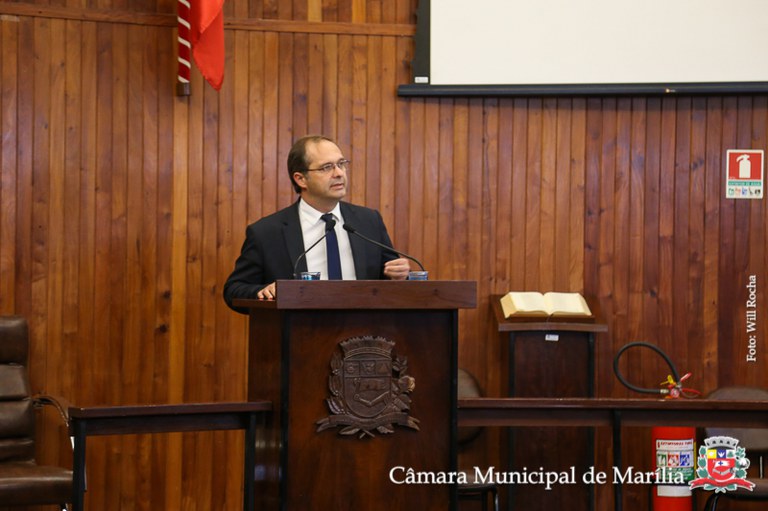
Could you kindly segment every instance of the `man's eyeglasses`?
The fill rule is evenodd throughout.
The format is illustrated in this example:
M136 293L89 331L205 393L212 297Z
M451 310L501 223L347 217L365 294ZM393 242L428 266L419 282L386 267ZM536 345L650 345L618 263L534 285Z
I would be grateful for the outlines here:
M310 169L312 168L304 169L307 171L313 171L320 172L326 174L331 172L337 167L341 170L348 172L350 165L350 161L346 159L342 159L335 163L328 163L318 168Z

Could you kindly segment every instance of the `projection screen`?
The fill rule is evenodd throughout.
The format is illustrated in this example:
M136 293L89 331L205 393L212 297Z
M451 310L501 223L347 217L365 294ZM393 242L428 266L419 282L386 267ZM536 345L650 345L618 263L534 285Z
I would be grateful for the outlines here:
M412 83L399 89L407 94L409 88L426 94L428 90L470 94L494 92L527 93L688 92L763 92L768 90L768 0L478 0L474 2L455 0L420 0Z

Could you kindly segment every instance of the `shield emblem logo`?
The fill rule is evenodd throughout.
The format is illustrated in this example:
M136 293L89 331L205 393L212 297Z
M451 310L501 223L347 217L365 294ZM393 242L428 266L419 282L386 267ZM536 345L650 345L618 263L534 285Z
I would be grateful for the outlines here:
M715 449L707 449L707 466L710 476L717 481L727 481L733 477L733 472L736 462L734 451L721 448Z
M375 432L386 434L393 434L395 424L419 431L419 420L409 415L411 400L410 395L415 388L416 379L407 374L407 359L394 356L394 341L381 337L366 336L346 339L338 345L343 356L337 351L331 356L329 386L330 395L326 400L331 415L316 422L318 432L335 427L341 427L340 435L357 435L361 438L375 436Z
M731 437L723 436L715 436L704 439L704 445L700 446L696 473L698 477L689 483L690 488L702 488L706 490L713 490L717 493L736 490L740 488L752 491L756 484L746 479L747 472L750 462L746 455L745 449L739 446L739 440Z
M369 418L377 416L391 404L391 392L392 364L390 359L372 354L363 354L345 359L343 375L344 381L344 398L351 411L361 417Z

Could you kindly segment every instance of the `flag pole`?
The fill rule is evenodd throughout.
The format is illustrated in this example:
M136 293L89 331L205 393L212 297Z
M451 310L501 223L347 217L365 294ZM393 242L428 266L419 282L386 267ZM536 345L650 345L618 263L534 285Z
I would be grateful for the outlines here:
M190 18L190 5L189 0L178 0L177 5L178 37L178 64L176 94L178 96L191 96L191 91L190 83L191 69Z

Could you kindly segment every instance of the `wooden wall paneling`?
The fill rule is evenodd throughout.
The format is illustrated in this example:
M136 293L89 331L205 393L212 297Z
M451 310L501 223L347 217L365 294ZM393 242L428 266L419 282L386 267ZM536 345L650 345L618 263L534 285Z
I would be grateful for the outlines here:
M720 246L718 236L719 228L720 198L723 194L722 181L724 174L725 151L722 145L723 131L724 103L722 98L708 98L706 108L706 132L705 136L706 158L704 162L705 175L704 180L703 217L704 239L702 267L702 336L698 345L698 363L690 384L700 390L706 392L715 388L715 373L710 369L716 365L717 345L718 273L717 269L720 256Z
M309 86L307 90L306 111L307 118L306 120L308 133L323 133L324 113L323 102L325 94L325 85L326 81L324 63L325 48L323 42L323 35L317 34L309 34L307 37L307 50L306 69Z
M148 243L155 243L155 260L146 262L147 301L153 305L147 305L147 323L145 350L151 351L152 367L147 369L142 381L154 404L171 402L174 358L177 350L173 348L171 331L183 338L184 331L176 332L175 327L184 322L174 320L171 315L174 284L171 268L176 257L176 245L183 242L174 239L173 210L177 207L186 212L184 200L178 206L174 199L176 184L186 187L186 178L174 179L175 144L174 127L176 97L171 93L162 94L172 86L160 70L172 69L176 54L167 42L167 32L161 28L156 28L152 42L146 49L145 65L149 70L146 83L151 84L147 92L147 108L156 118L156 122L148 121L145 130L145 147L156 148L156 155L145 155L145 179L154 186L155 193L146 195L147 208L155 207L156 217L146 221ZM165 500L165 496L176 486L173 479L178 476L178 471L169 471L174 461L166 465L166 460L174 460L180 446L174 437L160 438L145 435L140 444L142 458L149 467L140 474L139 508L149 510ZM185 245L179 252L186 253Z
M351 17L350 21L354 23L362 23L366 22L367 18L366 8L368 0L350 0L351 4Z
M262 198L264 191L263 183L265 178L264 160L265 156L265 135L267 96L276 93L274 89L268 91L267 83L266 58L267 36L262 32L248 32L249 46L248 50L247 99L248 112L247 119L247 153L245 181L246 203L244 209L235 216L233 226L233 246L229 247L229 257L232 267L241 247L246 227L261 209L263 203ZM241 318L236 322L239 330L245 328L246 318ZM241 61L246 57L240 56Z
M319 123L320 127L317 132L323 133L335 140L337 139L338 117L338 96L340 79L339 72L339 36L335 34L323 34L320 40L315 42L322 50L319 60L320 74L322 78L322 90L320 111L313 122Z
M678 102L674 176L675 182L675 192L674 229L673 234L674 238L673 283L672 293L673 299L673 315L676 327L672 338L673 342L689 343L688 330L688 317L693 312L689 308L688 300L689 296L689 255L688 246L689 242L690 202L690 186L692 111L693 106L690 98L681 98Z
M233 153L231 223L219 251L219 268L220 282L217 288L217 294L221 295L223 283L232 270L244 239L245 229L249 222L248 214L262 175L261 160L262 119L263 104L260 92L263 92L263 37L256 37L244 31L235 32L235 61L242 64L236 66L233 78ZM215 303L224 306L217 312L224 326L225 335L221 336L222 328L217 329L220 348L224 350L220 358L226 360L233 355L247 361L246 350L247 329L246 318L232 313L218 298ZM223 376L224 400L244 399L246 395L245 382Z
M121 401L128 403L138 403L141 369L142 364L151 364L151 360L142 356L141 344L143 323L141 260L151 254L141 254L141 234L144 186L144 158L143 121L147 116L143 105L144 83L142 44L149 41L144 27L125 27L125 57L123 61L125 81L125 138L120 144L125 150L123 174L124 191L123 210L125 237L125 307L118 313L125 318L125 329L122 336L121 372L124 384ZM137 436L128 436L120 439L123 458L122 476L120 482L120 504L136 508L137 473L139 444Z
M215 262L210 269L210 286L205 300L207 308L213 311L213 323L209 331L202 334L203 342L213 343L213 363L212 367L214 384L205 399L211 400L230 401L245 397L244 372L230 363L230 355L239 354L241 360L247 360L243 348L245 343L220 337L220 332L226 331L232 311L221 301L223 283L231 269L233 260L224 260L220 247L233 244L231 235L236 202L235 174L234 163L240 145L239 140L243 134L237 130L238 113L243 111L242 103L235 103L239 91L236 82L232 81L227 88L219 92L219 127L217 135L219 139L217 180L216 213L217 220L215 242L208 247L214 254ZM197 478L202 478L206 485L211 485L209 508L214 508L217 503L226 502L233 488L239 490L242 473L230 464L225 464L221 470L214 469L218 460L229 459L231 445L224 441L230 435L214 433L195 435L202 455L200 459L201 464L193 468ZM237 32L231 32L230 47L234 47ZM200 466L210 467L210 470L199 470ZM245 66L249 60L244 59Z
M764 256L766 243L765 200L749 200L749 260L742 290L745 307L750 295L745 289L750 276L754 274L757 284L757 304L765 304L765 284L767 275ZM746 310L743 318L744 328L744 334L739 351L739 357L743 364L746 384L758 386L764 385L765 379L765 356L758 355L756 361L752 362L747 361L750 334L755 335L755 339L765 339L766 328L764 322L757 321L756 329L752 332L747 331ZM766 136L766 119L768 98L761 96L753 98L752 109L752 137L750 148L766 147L768 143Z
M293 63L292 80L292 89L285 91L290 93L286 95L292 99L292 117L291 128L287 131L292 133L290 144L295 140L308 133L310 122L308 115L308 89L313 88L311 84L315 78L311 73L314 69L309 59L308 42L308 34L301 33L293 35L293 50L292 59Z
M336 2L337 20L341 22L350 22L352 19L352 0L327 0L325 1Z
M290 11L289 19L298 20L307 20L309 11L309 4L314 2L317 0L293 0L293 8L291 13ZM290 2L284 2L287 3L292 3Z
M526 179L525 202L514 205L513 218L525 218L525 236L522 248L525 255L524 267L519 268L513 268L513 272L524 269L523 278L525 289L539 289L541 274L540 246L541 240L541 164L543 98L530 98L527 103L528 112L527 123L527 144L524 155Z
M365 21L368 23L380 23L383 21L382 10L382 2L375 0L367 0L365 7Z
M509 281L510 266L508 261L519 251L508 233L520 220L513 214L514 202L509 199L512 192L514 151L513 124L513 108L509 99L485 98L470 98L468 102L467 136L466 143L468 182L468 196L466 270L460 273L458 279L470 274L478 283L478 309L465 311L463 327L465 333L466 349L460 352L460 364L476 376L479 381L487 380L489 386L482 386L488 395L499 395L499 379L493 377L497 374L506 374L504 369L499 367L500 341L495 325L491 321L490 295L504 292ZM491 144L484 144L485 139Z
M555 279L555 264L557 243L555 237L560 220L557 216L556 202L557 198L557 182L560 177L557 172L557 162L558 148L560 141L557 136L558 125L557 98L545 98L541 105L541 130L537 134L540 138L539 146L536 150L539 163L539 181L540 191L539 198L540 219L538 228L539 234L539 243L537 248L539 279L534 289L547 290L557 290ZM567 222L567 218L561 221Z
M734 264L735 268L732 300L739 305L732 310L734 317L734 329L733 336L729 343L729 347L733 363L731 367L735 374L730 378L734 381L739 381L748 368L744 355L744 348L746 341L746 334L745 321L747 294L746 286L748 275L759 270L750 266L750 248L754 233L751 221L752 200L738 200L736 207L736 216L734 225L735 237L735 249ZM745 147L749 148L753 147L754 135L754 98L746 98L739 101L739 123L738 138L739 148Z
M629 220L629 149L630 145L629 132L629 123L631 119L631 109L628 98L618 98L612 104L612 111L609 117L611 124L610 133L606 130L603 149L610 162L609 166L604 159L603 172L612 172L612 177L605 177L606 183L610 183L610 191L607 187L604 192L606 196L610 194L611 213L610 226L612 231L610 247L606 242L604 257L610 269L610 279L607 283L611 289L612 299L614 303L615 338L621 345L632 340L637 333L629 329L633 326L629 322L629 250L627 237L630 233L626 226ZM638 381L637 376L642 375L641 364L643 354L635 351L626 355L627 365L625 374L634 381Z
M410 118L412 101L397 97L395 101L395 123L393 136L394 176L394 200L393 204L394 210L387 225L393 242L399 247L408 247L407 250L413 250L408 244L410 237L409 212L410 196L409 177L412 173L411 160L411 129ZM406 83L402 80L409 80L409 73L405 64L411 57L411 46L402 38L397 38L395 42L395 60L397 64L394 69L397 83Z
M451 164L452 174L448 179L452 182L453 192L448 199L453 203L453 215L450 221L452 231L448 237L441 235L441 239L450 239L450 244L446 251L448 271L446 271L446 279L459 280L461 275L466 275L470 267L468 261L470 252L468 244L470 207L469 200L470 187L469 183L471 174L477 171L470 166L468 158L468 139L469 107L467 98L457 98L454 102L454 107L452 112L453 120L453 129L451 134L452 160Z
M496 290L496 294L502 294L511 290L522 291L529 289L526 282L527 265L530 260L528 256L526 233L528 229L528 222L526 212L529 208L528 195L529 180L527 160L528 143L529 103L528 99L514 99L512 113L513 117L512 121L511 140L512 149L511 158L511 168L507 167L511 174L511 188L510 207L506 213L507 217L511 223L509 240L501 239L505 243L498 245L500 249L506 250L509 254L509 266L505 269L508 285Z
M136 341L131 324L135 307L129 294L133 268L129 265L128 254L130 244L128 238L128 197L130 185L128 180L129 148L132 141L128 123L130 118L128 84L129 79L128 46L128 26L113 24L110 37L111 41L108 55L112 69L111 82L112 93L110 139L111 165L103 171L109 173L112 185L110 197L110 225L106 235L110 242L108 262L109 288L103 291L110 301L109 329L111 348L115 352L109 356L108 368L110 381L116 375L126 379L126 372L133 371L132 363L125 367L128 345ZM130 505L132 497L132 477L123 477L129 467L133 468L133 452L132 438L116 438L110 442L116 449L109 449L107 471L112 490L107 497L107 507L119 508L125 500ZM130 391L128 386L113 385L109 396L110 402L123 403Z
M552 137L554 147L544 153L551 155L551 160L547 165L551 170L551 176L545 173L543 178L553 180L546 186L550 189L549 200L553 203L549 206L553 220L551 244L552 250L550 258L551 263L550 289L558 291L572 291L569 286L571 266L570 261L571 254L570 245L581 240L573 240L571 236L571 198L572 180L570 159L572 136L571 103L569 99L563 99L553 98L551 106L552 112L546 117L554 117L554 125L549 128L553 132L546 137ZM581 291L580 286L573 291Z
M19 126L18 111L18 86L19 22L4 20L0 22L0 87L0 128L4 136L0 140L0 311L7 313L15 309L15 286L17 279L15 262L16 242L16 227L19 221L16 190L19 176L17 166L17 152L19 148L18 131Z
M248 138L248 117L249 109L241 107L248 104L249 80L249 43L248 34L235 32L236 41L241 49L240 58L246 65L236 66L242 69L237 75L239 79L233 83L233 115L232 148L233 160L231 214L230 222L220 244L218 265L219 283L212 299L217 308L218 323L226 327L216 327L218 380L216 399L224 401L234 401L246 399L246 364L231 364L231 360L247 360L246 335L233 335L221 336L222 331L232 332L233 326L244 323L239 315L233 314L221 300L222 284L231 270L236 254L231 255L220 248L236 246L240 240L244 229L247 208ZM213 502L225 502L225 507L236 506L240 498L242 469L239 463L227 463L226 470L219 473L214 470L214 488L220 488ZM242 456L244 444L243 436L236 432L220 432L214 434L215 455L217 459L238 460ZM224 484L217 484L216 477L222 480Z
M368 133L369 145L366 159L375 161L379 171L375 177L375 188L371 188L371 194L375 197L374 201L388 226L393 222L394 182L394 134L396 129L395 120L395 103L397 95L391 91L397 91L394 37L377 37L370 39L369 54L374 66L369 62L367 71L369 76L369 96L375 97L376 123L368 123L376 128ZM368 182L369 188L374 183Z
M655 333L660 346L669 346L676 334L674 329L675 309L675 303L673 294L676 256L674 232L675 226L675 189L676 169L674 148L676 141L676 113L677 99L663 98L661 102L661 124L659 130L659 136L660 140L658 201L659 205L659 256L658 279L655 284L658 288L659 320Z
M592 162L597 170L594 174L595 181L587 183L588 188L597 189L594 196L596 213L596 231L593 238L587 238L596 247L595 264L591 269L596 279L594 292L589 293L597 296L600 302L613 339L625 339L625 332L617 319L614 291L614 217L614 194L616 161L613 153L617 136L616 125L616 99L607 98L593 101L598 114L594 128L595 145L587 149L595 151ZM602 368L598 374L612 374L613 347L610 343L605 346L606 354ZM609 386L613 382L612 378L608 378ZM627 370L625 364L621 370Z
M282 87L280 79L280 62L282 58L280 52L280 35L273 32L266 32L264 36L264 56L263 89L264 93L263 132L262 144L263 149L261 170L262 172L261 181L255 183L256 188L261 190L260 200L249 213L249 222L255 221L268 212L277 210L278 188L279 182L277 169L282 162L278 161L278 145L282 139L279 132L280 91Z
M418 226L422 229L419 247L415 252L423 256L422 263L435 269L436 274L433 278L442 279L441 273L442 269L438 264L439 242L438 234L439 218L439 156L441 148L439 144L439 131L440 109L442 101L453 101L449 99L431 99L426 102L425 108L424 141L424 155L423 166L420 176L422 182L421 196L415 195L414 199L420 201L420 211L414 227Z
M196 295L188 293L188 283L197 268L192 235L199 226L190 215L190 204L196 208L199 204L199 187L194 186L199 176L201 145L196 140L200 132L199 122L193 122L193 111L198 111L202 94L196 93L188 97L176 97L169 103L161 100L159 120L161 171L159 177L159 189L166 190L168 199L160 204L162 222L158 226L158 238L166 240L163 252L167 257L158 259L159 275L166 275L165 286L160 288L162 307L158 317L159 326L155 341L165 341L155 344L155 352L167 365L167 376L165 380L155 377L153 381L159 398L165 389L165 403L184 402L184 362L186 358L187 316L196 312L194 307ZM159 497L166 509L181 509L180 496L183 443L181 434L171 434L161 440L166 451L156 450L152 454L153 472L156 468L163 474ZM190 88L197 92L201 84L199 73L191 73ZM161 271L163 260L169 264L167 273ZM163 126L163 119L172 119L172 126ZM167 63L170 59L161 59Z
M377 157L379 162L380 170L380 187L378 200L379 208L385 223L390 231L395 229L396 177L396 133L399 128L397 120L398 95L391 93L397 89L399 69L405 66L397 61L397 39L392 37L383 37L381 43L381 74L378 78L374 77L374 81L380 82L381 114Z
M587 133L586 128L586 100L582 98L573 98L572 103L571 126L572 124L570 159L571 185L571 211L570 236L571 242L569 246L570 254L569 289L581 289L584 293L585 285L584 279L585 265L585 220L586 214L585 191L585 180L586 166L585 157Z
M600 320L609 324L609 333L598 340L595 347L596 373L595 392L598 397L612 395L614 384L612 365L613 346L611 301L605 297L601 283L601 245L604 241L601 235L604 216L602 180L602 127L603 119L601 98L587 98L585 102L584 123L585 137L583 158L584 162L584 276L584 293L599 303ZM611 447L610 437L604 430L597 430L595 442L596 462L597 466L610 467L611 459L609 455ZM596 493L596 509L610 509L613 505L613 493L606 487L598 487Z
M408 228L407 249L415 254L425 255L422 249L421 236L423 228L422 219L424 174L426 165L425 158L425 115L427 102L432 100L419 98L416 102L411 102L410 115L408 122L410 133L410 158L408 164L408 172L407 176L409 195L409 203L405 206L408 214L407 222ZM423 264L429 265L430 261L420 258Z
M278 37L279 52L278 73L279 81L278 86L280 91L277 97L277 136L275 149L277 158L275 165L269 172L276 172L277 200L275 210L286 206L295 200L295 194L286 171L279 172L280 168L284 169L288 153L296 135L293 125L294 116L293 109L294 97L292 93L294 89L294 80L293 71L295 67L294 60L294 35L280 33Z
M642 191L633 186L632 175L633 119L637 114L633 108L632 99L620 98L617 102L617 138L615 147L616 155L616 171L614 179L615 207L616 219L624 219L614 223L614 297L619 313L616 318L623 323L625 336L619 340L621 344L642 338L642 317L638 316L637 303L638 278L642 279L641 265L634 261L642 261L642 251L635 242L638 234L633 228L637 227L636 214L643 215ZM629 365L626 375L635 380L647 372L646 360L652 359L643 353L637 351L628 353Z
M452 267L451 260L451 242L457 235L453 221L455 209L454 198L454 135L454 98L441 99L438 108L438 120L439 132L434 144L438 149L436 156L436 167L434 175L434 193L435 200L432 204L435 208L436 221L434 242L437 246L433 261L439 275L444 279L450 279Z
M224 196L227 192L228 168L231 156L232 118L231 87L222 88L224 98L203 83L204 104L202 112L202 193L202 230L199 247L201 259L199 290L202 310L199 317L189 316L187 329L188 361L185 370L189 377L185 379L185 398L191 401L215 399L216 387L220 383L217 372L216 311L215 299L220 299L221 280L218 269L217 247L219 242L220 218L226 209ZM195 467L202 466L213 466L218 457L214 455L212 431L185 437L184 444L190 446L183 450L191 456L183 465L182 506L191 495L197 495L196 502L209 505L215 500L215 489L210 475L205 476Z
M328 72L336 72L338 88L336 92L335 105L337 110L335 114L336 122L334 129L335 140L343 151L352 162L348 185L348 193L353 193L357 189L363 189L365 170L364 162L360 160L354 151L352 134L354 130L353 125L353 87L356 80L354 65L352 58L353 46L353 36L339 35L338 39L337 60L335 64L331 62L332 67Z
M44 383L45 373L45 344L48 326L46 320L48 274L46 273L48 258L48 239L50 228L49 208L50 204L50 160L49 143L51 54L48 50L50 43L50 20L35 19L34 24L34 50L40 57L34 60L33 77L33 120L31 146L31 215L30 237L28 241L30 245L29 254L31 263L30 272L31 277L29 288L25 290L31 298L30 321L34 326L30 328L30 335L35 337L36 342L30 344L29 359L29 372Z
M733 331L731 339L723 338L727 343L729 355L725 360L731 362L729 367L734 373L726 377L728 381L734 382L740 380L740 375L746 372L746 365L743 355L743 347L746 340L744 316L746 311L746 286L747 276L751 272L749 256L749 251L751 232L750 218L751 200L737 200L735 208L735 215L733 227L734 233L733 281L730 287L732 291L730 302L738 304L731 312L733 316ZM737 142L739 148L751 148L753 143L753 118L754 98L750 97L743 98L739 97L738 104Z
M82 221L87 203L81 195L84 175L81 171L83 156L83 121L82 117L83 105L82 97L75 93L79 88L83 70L81 57L83 28L82 23L74 21L65 21L64 61L62 71L65 75L64 89L67 100L60 101L64 111L62 124L64 141L63 172L63 195L68 215L63 227L64 248L62 273L63 281L63 291L60 305L62 312L62 335L60 339L61 354L58 358L62 370L60 379L50 382L49 392L62 396L73 396L79 387L81 378L78 361L78 342L82 337L79 309L81 301L80 296L81 282L80 278L84 271L80 264L82 240Z
M658 284L660 272L660 206L659 202L660 148L659 135L661 131L660 98L647 98L644 102L644 113L642 120L634 127L638 132L642 132L643 146L640 150L633 147L632 162L633 185L642 191L643 210L636 212L638 244L632 249L643 252L641 267L642 276L638 284L639 301L636 314L641 322L641 338L660 346L668 344L659 334ZM642 170L638 165L642 160Z
M374 175L377 171L372 162L366 161L367 147L367 135L369 128L367 115L370 113L367 108L368 102L367 91L369 86L368 67L366 62L368 37L363 35L355 35L351 37L348 59L344 59L349 73L348 78L351 82L349 86L349 111L347 112L350 117L347 124L349 143L347 151L350 155L350 160L357 163L353 172L357 169L354 178L350 180L350 184L348 188L349 200L354 203L365 203L367 196L367 181L369 172Z
M494 189L497 198L495 218L493 220L494 233L493 240L498 240L495 249L487 247L492 253L492 263L483 270L492 271L498 276L493 283L499 290L499 294L505 293L504 289L510 290L510 274L513 268L520 268L521 266L510 265L510 260L516 257L520 251L512 237L514 226L520 224L521 219L513 214L514 205L518 204L512 196L513 182L517 175L512 167L516 155L515 151L514 118L515 110L511 99L503 98L498 100L498 122L495 147L491 146L488 152L489 157L488 162L476 160L484 166L491 165L497 172L497 178ZM479 172L482 177L483 172L471 165L471 172ZM484 247L478 247L482 252ZM494 134L488 133L489 137Z
M323 0L320 2L321 10L320 15L322 20L329 22L338 21L339 0Z
M689 322L688 331L689 344L686 348L675 343L667 349L674 361L683 361L694 358L690 355L699 353L705 340L703 327L704 315L703 296L705 244L704 211L705 192L704 188L706 167L706 129L708 122L706 104L707 98L695 97L693 102L691 145L690 152L691 156L689 212L689 238L688 247L689 255L688 318Z
M30 291L32 259L30 239L32 231L32 167L34 120L33 100L35 93L35 87L22 87L18 86L17 126L16 183L18 192L16 198L16 214L18 229L16 233L16 285L14 302L18 310L31 311L32 295ZM27 18L20 18L18 25L18 71L16 84L27 84L34 83L34 69L35 27L34 20Z
M48 259L45 266L50 269L45 307L48 315L45 344L45 388L52 388L65 378L62 368L63 354L61 340L63 336L63 326L64 276L66 269L65 250L68 243L65 237L66 226L74 220L72 214L77 208L71 208L65 194L66 154L66 135L65 96L66 76L64 68L66 62L65 43L65 33L66 21L56 20L50 24L51 61L49 94L50 98L49 131L49 168L50 205L46 213L49 217ZM57 441L49 442L43 441L43 452L48 454L50 459L56 459L59 446Z
M720 244L718 266L718 304L736 304L734 293L740 286L737 268L738 246L738 235L737 224L741 214L737 209L746 201L740 200L721 200L719 235ZM719 335L717 341L717 385L729 385L734 383L733 364L738 363L735 359L732 348L741 326L735 312L726 307L720 307L718 311L718 325ZM743 127L745 120L742 114L742 100L737 97L726 97L724 101L723 138L723 149L747 147L742 145L748 138ZM726 274L730 278L723 278Z
M628 312L628 321L632 334L630 339L648 339L643 318L644 314L643 287L645 261L647 257L643 241L644 219L647 207L644 183L646 171L644 157L647 143L645 129L647 118L645 98L633 98L627 105L629 119L626 122L627 129L626 160L627 211L628 229L625 241L627 252L626 263Z
M382 173L386 171L381 166L382 142L382 83L380 72L382 64L381 45L381 38L366 37L364 45L354 51L355 65L353 73L357 76L365 76L365 92L362 98L355 98L354 110L362 115L355 114L355 133L360 130L364 141L358 153L364 160L366 173L364 187L364 192L360 198L360 203L369 204L376 209L381 209ZM365 118L365 122L359 122L360 117Z
M138 362L136 402L164 402L155 395L153 376L167 369L158 365L154 344L146 345L155 338L158 290L161 280L158 275L157 266L161 244L158 239L158 225L163 218L159 210L159 167L160 149L158 127L159 114L158 84L160 46L158 41L166 32L155 27L139 27L131 32L130 45L140 50L140 56L134 55L131 64L132 69L142 69L142 88L132 94L141 105L140 133L142 150L138 155L141 171L141 183L133 205L140 230L135 248L139 273L139 287L138 291L140 330L135 342ZM136 436L135 450L136 466L135 482L132 489L135 509L145 511L151 510L152 482L163 479L153 476L152 456L157 448L152 435ZM137 172L133 167L128 172Z

